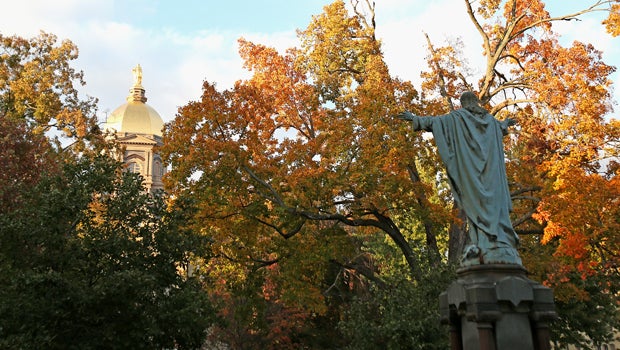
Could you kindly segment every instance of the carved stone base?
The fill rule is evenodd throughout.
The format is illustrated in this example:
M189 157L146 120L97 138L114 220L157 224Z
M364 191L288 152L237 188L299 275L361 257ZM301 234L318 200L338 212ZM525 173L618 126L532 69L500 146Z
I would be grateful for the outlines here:
M457 271L457 278L440 297L440 308L442 323L450 325L451 350L545 350L550 349L548 324L557 317L554 306L552 290L527 278L527 272L521 265L503 264L490 264L464 267Z

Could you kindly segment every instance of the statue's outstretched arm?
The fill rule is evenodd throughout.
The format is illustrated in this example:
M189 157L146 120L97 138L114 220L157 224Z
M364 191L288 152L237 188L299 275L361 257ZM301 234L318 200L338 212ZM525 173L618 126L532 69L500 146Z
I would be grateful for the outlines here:
M413 130L417 130L432 131L433 126L433 122L435 118L427 116L417 116L412 113L408 111L404 111L395 116L402 120L411 121L413 125Z

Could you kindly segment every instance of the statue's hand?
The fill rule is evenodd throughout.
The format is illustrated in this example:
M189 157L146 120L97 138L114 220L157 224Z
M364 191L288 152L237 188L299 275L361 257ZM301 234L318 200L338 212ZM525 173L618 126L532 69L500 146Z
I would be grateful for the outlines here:
M502 122L506 128L517 124L516 120L512 118L507 118Z
M413 121L415 116L410 112L409 111L405 111L400 113L395 117L397 117L402 120L404 120Z

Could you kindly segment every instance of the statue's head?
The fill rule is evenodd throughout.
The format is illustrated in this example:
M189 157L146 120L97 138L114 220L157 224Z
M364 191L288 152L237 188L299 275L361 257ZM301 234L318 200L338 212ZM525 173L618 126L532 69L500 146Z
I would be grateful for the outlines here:
M461 95L460 100L462 108L464 108L476 115L484 115L488 113L480 104L480 100L478 98L474 93L470 91L466 91Z

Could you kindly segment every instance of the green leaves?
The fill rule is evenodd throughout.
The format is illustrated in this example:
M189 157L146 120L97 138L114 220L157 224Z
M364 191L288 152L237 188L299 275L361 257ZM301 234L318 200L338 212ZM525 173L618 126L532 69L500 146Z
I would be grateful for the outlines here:
M4 347L64 349L119 348L151 349L164 347L197 348L204 342L207 328L215 319L214 312L198 281L188 277L184 270L191 254L202 254L206 242L184 228L183 214L165 204L166 197L146 194L136 174L122 172L120 164L106 156L100 155L92 158L86 156L65 166L60 174L44 177L38 185L24 193L23 206L8 213L0 213L0 297L0 311L3 316L0 322L0 345Z
M405 276L393 276L386 279L387 284L381 288L376 287L370 288L369 295L355 298L348 309L344 314L344 319L338 326L350 342L346 348L359 350L386 349L394 350L433 349L444 349L449 347L447 333L447 329L438 322L439 304L437 296L447 287L454 274L450 267L445 266L425 275L424 279L418 282L412 281Z

